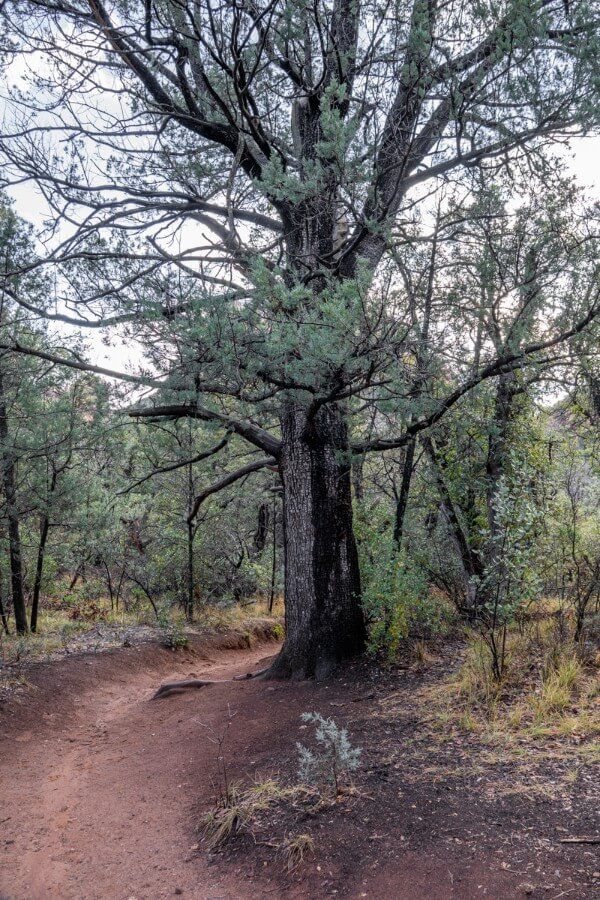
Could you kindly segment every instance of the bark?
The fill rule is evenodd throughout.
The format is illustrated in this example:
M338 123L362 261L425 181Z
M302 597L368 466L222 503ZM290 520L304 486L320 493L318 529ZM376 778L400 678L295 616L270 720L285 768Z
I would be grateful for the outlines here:
M0 620L2 624L3 629L6 635L9 635L9 631L8 620L5 609L3 599L3 586L0 572Z
M187 531L187 588L186 611L186 617L189 622L193 622L194 608L195 577L194 566L194 546L195 526L194 521L189 518L194 500L194 491L193 470L191 462L187 468L188 496L188 517L186 521Z
M426 436L421 442L431 461L442 508L451 531L452 536L460 557L464 574L466 603L460 611L468 621L473 622L477 619L477 607L478 599L474 586L473 579L481 576L483 572L482 564L478 555L472 551L469 536L463 527L459 511L455 504L445 479L443 468L432 439Z
M40 527L40 540L39 540L34 583L32 597L32 601L30 617L30 628L32 633L36 633L42 579L45 550L49 529L49 519L46 513L42 519Z
M195 582L194 571L194 524L187 522L187 587L186 610L186 618L191 623L194 617Z
M106 580L111 606L111 611L114 611L114 595L112 579L110 569L105 560L103 558L102 563L106 572Z
M266 547L269 531L270 509L268 502L264 502L259 507L257 525L255 533L253 538L252 553L253 558L258 558L262 553Z
M498 382L494 403L494 409L488 444L488 452L486 460L486 496L489 532L491 537L496 537L498 530L498 526L494 503L501 479L506 470L511 440L511 430L516 413L515 404L515 399L520 390L515 373L511 373L500 375Z
M81 576L83 581L82 566L78 566L73 576L69 585L68 591L71 592L75 586ZM118 603L117 606L118 609Z
M302 408L289 403L282 415L282 446L280 462L284 491L283 515L285 540L285 616L286 636L282 651L268 673L269 677L327 677L337 664L362 652L365 646L366 630L360 599L360 580L357 553L352 524L351 485L347 429L343 411L339 406L321 407L312 417Z
M276 497L273 497L273 504L272 527L272 561L271 578L268 611L270 615L273 613L275 594L275 586L277 566L277 556L276 552L277 548L277 518Z
M46 547L50 524L49 511L45 510L40 523L40 537L39 541L33 590L30 620L30 628L32 633L36 633L39 607L39 603ZM49 498L51 498L55 491L58 479L58 473L56 469L53 469L49 489Z
M493 604L493 599L480 596L480 590L475 590L474 580L482 578L491 562L494 543L490 543L485 560L472 549L472 536L452 497L445 478L442 462L439 458L433 440L426 436L422 441L424 448L431 460L438 490L450 529L461 560L467 586L465 607L460 610L469 622L474 622L479 615L481 603ZM485 466L486 472L486 500L489 537L498 536L498 526L494 504L500 481L506 470L512 425L516 414L515 399L521 391L514 372L509 372L499 377L494 400L494 409L489 428L488 449Z
M403 467L402 480L396 506L394 528L394 540L398 550L401 549L405 518L414 466L415 446L416 442L413 438L407 446Z
M0 457L2 465L2 482L7 511L9 543L9 555L11 582L12 602L17 634L26 634L28 629L23 584L21 548L19 521L16 500L15 475L15 467L14 458L9 446L8 423L2 372L0 370Z

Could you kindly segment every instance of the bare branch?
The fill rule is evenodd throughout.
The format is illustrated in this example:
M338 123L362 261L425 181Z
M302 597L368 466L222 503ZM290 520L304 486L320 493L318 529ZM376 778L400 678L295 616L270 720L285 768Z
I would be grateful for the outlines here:
M224 476L216 482L206 488L195 498L193 506L188 518L188 523L192 523L196 516L202 503L210 496L218 492L239 480L254 472L266 467L277 468L277 460L273 457L265 457L257 460L246 465L235 471Z

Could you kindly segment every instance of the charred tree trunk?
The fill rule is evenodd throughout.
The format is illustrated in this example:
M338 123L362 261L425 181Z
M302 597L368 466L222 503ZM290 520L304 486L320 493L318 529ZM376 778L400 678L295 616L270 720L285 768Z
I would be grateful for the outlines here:
M7 413L2 372L0 370L0 460L2 468L2 482L7 511L12 601L16 628L18 634L26 634L28 629L23 584L20 531L16 500L15 475L15 467L13 454L9 446L8 423Z
M337 406L321 407L312 417L302 408L289 404L282 415L282 448L280 462L284 490L285 574L285 614L286 638L280 654L268 673L269 677L327 677L338 663L361 653L365 648L366 630L360 599L360 581L358 559L352 524L351 481L347 429L343 411Z

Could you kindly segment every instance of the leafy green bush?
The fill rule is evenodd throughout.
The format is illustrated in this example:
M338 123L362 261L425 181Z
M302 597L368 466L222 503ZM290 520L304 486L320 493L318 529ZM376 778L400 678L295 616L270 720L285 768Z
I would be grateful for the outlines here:
M185 623L182 617L173 615L172 611L167 603L158 608L157 623L160 632L163 645L169 649L176 650L185 648L188 644L188 638L185 629Z
M425 570L407 552L398 552L389 529L381 528L376 524L364 529L361 538L361 574L363 582L363 604L369 625L369 650L373 653L383 653L391 663L395 660L402 645L412 638L427 638L447 633L451 626L453 614L450 608L430 586Z

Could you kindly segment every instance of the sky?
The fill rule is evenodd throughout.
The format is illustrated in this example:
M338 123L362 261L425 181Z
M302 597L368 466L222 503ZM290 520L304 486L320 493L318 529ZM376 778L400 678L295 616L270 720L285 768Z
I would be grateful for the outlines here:
M582 184L589 188L591 193L600 201L600 136L594 137L578 138L573 141L572 150L572 159L567 161L573 173Z

